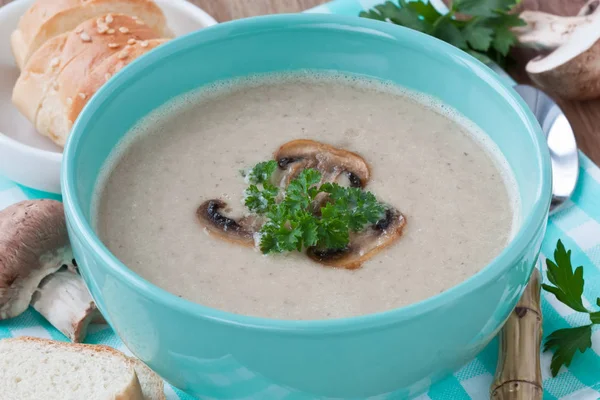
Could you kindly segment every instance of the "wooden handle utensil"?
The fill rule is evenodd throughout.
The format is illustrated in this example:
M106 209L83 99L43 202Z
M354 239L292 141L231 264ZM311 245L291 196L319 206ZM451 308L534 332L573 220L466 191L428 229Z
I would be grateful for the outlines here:
M543 395L540 361L540 350L542 335L542 319L540 297L541 277L538 269L534 268L531 278L520 300L507 321L500 334L499 357L495 378L490 390L490 397L494 400L541 400Z

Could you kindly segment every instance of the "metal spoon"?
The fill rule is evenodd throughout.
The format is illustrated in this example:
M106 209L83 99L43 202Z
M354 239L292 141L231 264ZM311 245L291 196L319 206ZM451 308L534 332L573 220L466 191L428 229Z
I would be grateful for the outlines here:
M533 112L546 136L551 158L552 170L552 197L550 209L550 214L558 211L571 196L577 184L579 169L578 151L572 127L561 109L547 94L537 88L527 85L517 85L513 87L525 101Z
M579 171L579 162L576 141L572 127L561 109L546 93L532 86L513 83L513 87L525 101L536 117L546 137L551 158L552 170L552 197L550 209L550 214L555 213L563 207L574 191L577 183ZM512 79L504 70L494 65L492 69L512 83Z

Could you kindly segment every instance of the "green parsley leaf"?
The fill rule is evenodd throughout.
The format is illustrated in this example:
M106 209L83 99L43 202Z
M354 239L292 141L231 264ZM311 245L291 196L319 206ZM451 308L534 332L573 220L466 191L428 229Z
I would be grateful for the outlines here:
M260 243L260 249L263 254L268 254L277 252L278 247L277 240L274 234L274 227L265 225L261 230Z
M277 162L273 160L268 161L259 163L251 169L247 175L247 179L249 183L256 185L257 184L262 184L269 181L270 178L277 168Z
M301 249L302 231L297 225L289 223L286 218L279 218L281 219L268 221L261 229L260 244L261 251L265 254L272 253L278 253L296 250L300 246Z
M278 244L278 248L282 251L292 251L297 249L299 241L301 240L302 234L301 230L297 227L288 228L284 226L280 226L275 232L275 236L277 240Z
M548 337L544 347L544 351L555 350L551 363L551 370L552 376L556 376L562 365L569 367L577 350L582 353L592 346L591 339L592 325L586 325L581 327L560 329L555 331Z
M297 251L301 251L303 247L308 247L315 246L318 241L318 222L317 218L313 215L305 211L303 211L296 214L294 219L291 223L292 228L301 231L301 239L298 243Z
M431 2L424 3L417 1L412 1L407 3L407 6L429 23L432 24L442 16L442 14L438 12Z
M275 204L275 199L278 194L278 188L268 182L264 182L262 191L255 185L250 185L244 192L244 199L245 204L249 209L252 212L259 214L267 212L271 206Z
M351 230L356 232L362 230L365 225L369 223L373 224L379 221L383 216L385 209L383 205L377 201L376 197L372 193L363 191L359 188L350 188L342 187L334 183L328 183L321 186L320 190L329 193L331 203L322 208L321 212L325 219L334 217L345 220Z
M259 212L264 207L266 212L267 205L265 201L264 205L263 203L260 189L255 185L250 185L244 192L245 205L253 212Z
M404 0L400 0L401 7L395 4L391 1L386 1L385 3L375 6L374 9L359 14L361 17L385 21L389 20L395 24L400 25L422 32L427 32L431 30L431 24L425 20L420 18L419 13L413 8L403 6L406 4Z
M384 215L385 211L385 207L377 201L376 197L371 192L365 192L356 188L350 188L350 192L354 194L350 198L352 199L350 212L351 210L350 220L349 224L352 230L357 231L361 230L363 225L377 223Z
M321 180L321 173L313 169L305 169L300 173L298 177L291 181L286 189L284 203L288 210L292 213L302 210L308 209L318 192L318 188L314 187Z
M333 249L343 249L349 244L349 234L348 225L341 219L334 217L327 218L323 217L320 221L318 228L318 241L317 246L322 248ZM335 215L335 211L334 213L331 215Z
M485 63L489 63L493 60L503 66L510 49L517 41L516 37L509 28L526 24L519 16L508 12L521 0L455 0L448 14L443 15L437 11L431 3L420 0L415 1L397 0L398 2L387 1L359 14L359 16L400 25L431 35L465 51ZM460 13L460 19L455 18Z
M330 194L330 198L332 202L336 202L341 199L346 197L346 192L345 188L335 183L326 183L322 185L321 184L320 190L322 191Z
M279 191L277 187L270 183L270 179L277 168L277 162L273 160L259 163L250 170L245 177L251 185L244 191L244 202L251 212L262 214L268 211L274 204ZM257 186L262 184L262 190Z
M591 346L592 325L600 323L600 311L590 311L583 304L584 281L583 272L583 266L579 266L573 270L571 259L571 251L566 249L561 240L558 240L554 254L554 260L547 259L547 277L552 286L544 283L541 288L553 294L559 301L576 311L589 314L591 324L579 327L566 328L555 331L548 337L543 351L555 350L551 363L551 371L553 376L557 375L562 365L569 366L577 350L583 353ZM600 308L600 298L596 298L596 303Z
M456 12L473 16L492 17L499 13L508 11L519 2L516 0L454 0L452 6L452 10Z
M468 48L467 42L463 34L457 26L451 19L442 17L437 24L433 32L434 36L454 46L464 50Z
M574 310L580 312L589 313L583 304L582 297L584 289L583 266L577 267L574 271L571 262L571 250L567 251L562 243L559 239L554 254L554 261L548 259L546 260L548 280L555 286L544 284L542 286L545 290L555 295L557 299Z
M328 183L318 186L322 178L321 173L314 169L304 169L288 184L282 199L278 198L279 189L269 182L271 174L275 171L276 165L265 161L251 169L249 181L258 182L249 186L244 192L246 205L250 211L263 215L266 221L260 230L260 247L263 254L278 253L303 249L314 246L330 249L341 249L348 245L351 231L359 232L368 224L375 224L384 214L385 208L372 193L366 192L359 188L342 187L336 183ZM318 212L314 209L324 201ZM317 198L320 193L328 195Z
M281 203L280 203L273 206L269 209L265 215L271 222L279 225L283 225L289 218L289 210Z
M488 20L488 24L493 28L498 27L506 27L506 28L522 26L526 26L528 24L521 18L520 18L518 14L513 14L503 13L496 16L496 17Z
M496 30L496 35L493 40L493 45L494 49L498 51L501 55L506 56L511 48L517 41L515 34L505 27L501 27Z
M382 21L382 22L386 22L386 17L375 9L370 9L372 10L362 11L359 13L359 17L365 18Z
M596 311L598 312L591 312L589 315L592 324L600 324L600 311ZM599 300L600 300L600 299L596 299Z
M499 14L498 16L487 20L486 23L495 33L492 43L493 49L497 51L501 56L506 56L513 45L517 43L517 39L510 29L513 27L526 25L525 21L520 18L516 15L510 14Z
M481 23L474 19L465 25L465 27L462 32L466 40L472 49L479 51L486 51L488 50L493 39L494 31L493 29L485 26Z

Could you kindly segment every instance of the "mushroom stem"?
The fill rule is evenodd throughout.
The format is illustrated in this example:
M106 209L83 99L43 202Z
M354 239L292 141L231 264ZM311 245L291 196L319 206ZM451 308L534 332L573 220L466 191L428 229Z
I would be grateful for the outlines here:
M78 274L65 270L61 270L44 278L32 298L31 305L55 327L73 342L82 342L86 335L88 326L92 322L103 320L92 299L82 279Z
M33 293L45 277L57 271L62 267L71 265L73 257L70 246L67 246L48 252L40 256L38 260L39 268L32 271L29 276L18 284L15 283L16 279L10 284L3 288L0 281L0 297L8 298L10 301L4 304L0 304L0 320L16 317L26 310L30 302ZM2 271L0 271L0 277L2 277ZM0 254L0 262L2 258Z
M536 267L520 300L504 326L500 335L500 351L495 379L491 387L491 398L495 400L541 400L543 392L540 364L540 348L542 336L542 320L540 304L540 274Z
M526 24L525 26L516 27L512 29L516 36L521 46L530 48L545 52L549 52L554 50L568 42L574 30L583 25L589 24L594 21L585 14L577 16L559 16L537 11L525 11L520 14L520 18L524 20Z

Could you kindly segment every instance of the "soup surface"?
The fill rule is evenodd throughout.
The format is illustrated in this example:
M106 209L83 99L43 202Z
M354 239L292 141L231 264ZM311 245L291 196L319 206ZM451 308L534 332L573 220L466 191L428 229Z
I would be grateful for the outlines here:
M241 314L282 319L320 319L346 317L388 310L433 296L474 275L503 249L517 223L518 200L514 195L514 181L499 151L473 124L427 96L413 94L391 85L351 77L298 74L290 76L274 76L222 83L179 98L151 114L129 133L111 156L98 183L95 210L97 232L114 255L147 280L175 294L210 307ZM399 240L354 270L331 268L316 263L298 252L265 256L257 249L235 245L209 235L196 220L195 211L204 200L219 198L229 203L235 216L244 213L243 192L247 186L239 171L271 158L279 146L294 139L313 139L360 154L370 166L372 176L365 189L402 212L408 221Z

